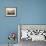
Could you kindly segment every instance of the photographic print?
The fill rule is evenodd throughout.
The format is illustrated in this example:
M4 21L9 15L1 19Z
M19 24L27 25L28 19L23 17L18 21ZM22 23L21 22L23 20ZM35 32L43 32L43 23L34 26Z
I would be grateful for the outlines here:
M6 8L6 16L16 16L16 8Z

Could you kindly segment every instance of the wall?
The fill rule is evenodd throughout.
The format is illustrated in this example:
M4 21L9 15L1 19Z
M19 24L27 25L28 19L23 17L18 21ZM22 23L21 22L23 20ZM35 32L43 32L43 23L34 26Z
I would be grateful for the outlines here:
M7 35L8 37L9 32L18 32L17 28L17 24L46 24L46 0L0 0L0 44L7 44L8 42ZM17 9L17 16L15 17L6 17L5 14L5 8L7 7L16 7ZM17 40L16 41L17 43Z
M8 42L8 34L11 32L16 32L16 34L18 34L17 31L18 33L17 26L20 22L21 14L21 12L20 1L16 0L0 0L0 44L7 44ZM15 17L6 17L5 12L6 7L16 7L17 9L17 16ZM17 41L18 43L17 38L15 42L17 43Z
M24 0L26 1L23 0L22 11L21 24L46 24L46 0Z

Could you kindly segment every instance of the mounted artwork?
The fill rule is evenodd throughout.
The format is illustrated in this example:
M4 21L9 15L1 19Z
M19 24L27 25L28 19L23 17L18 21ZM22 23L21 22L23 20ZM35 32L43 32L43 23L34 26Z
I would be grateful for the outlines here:
M16 8L6 8L6 16L16 16Z

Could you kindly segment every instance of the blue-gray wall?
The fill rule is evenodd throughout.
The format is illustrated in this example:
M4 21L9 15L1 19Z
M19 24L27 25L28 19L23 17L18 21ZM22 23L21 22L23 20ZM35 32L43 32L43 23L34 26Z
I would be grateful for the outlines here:
M46 0L0 0L0 45L2 43L3 44L8 43L8 39L7 39L9 32L16 32L17 35L18 30L17 29L17 25L20 24L46 24ZM7 7L16 7L17 9L17 16L15 17L6 17L5 14L5 8ZM17 40L16 41L17 43Z
M46 24L46 0L24 0L26 1L23 0L22 3L22 11L21 15L22 13L21 20L22 25L23 23L26 24Z

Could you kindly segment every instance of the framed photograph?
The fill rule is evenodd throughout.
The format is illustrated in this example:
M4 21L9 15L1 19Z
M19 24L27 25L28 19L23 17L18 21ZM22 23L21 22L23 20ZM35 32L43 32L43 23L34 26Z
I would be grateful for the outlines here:
M6 16L16 16L16 8L6 8Z

